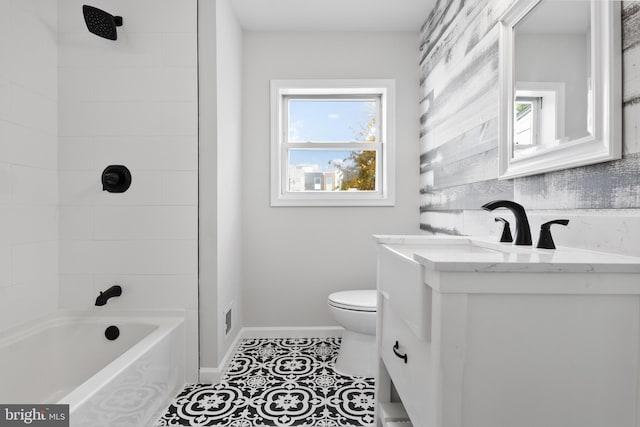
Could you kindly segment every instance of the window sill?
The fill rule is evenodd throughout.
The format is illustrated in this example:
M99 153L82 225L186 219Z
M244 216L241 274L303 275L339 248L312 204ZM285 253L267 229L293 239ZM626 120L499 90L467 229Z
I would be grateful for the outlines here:
M271 203L271 207L390 207L395 206L395 200L388 197L366 197L358 198L348 197L350 198L338 197L331 198L314 196L312 197L286 197L272 198Z

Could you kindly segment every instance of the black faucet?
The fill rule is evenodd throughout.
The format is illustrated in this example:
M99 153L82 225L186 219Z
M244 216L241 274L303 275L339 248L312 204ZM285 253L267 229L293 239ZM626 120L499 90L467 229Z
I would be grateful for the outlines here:
M516 220L515 233L515 238L514 245L532 245L532 242L530 228L527 216L524 207L516 202L505 200L497 200L484 204L482 208L489 211L499 208L505 208L510 210L514 215Z
M100 295L96 298L95 305L98 306L104 306L110 298L120 296L122 293L122 288L118 285L114 285L99 294Z

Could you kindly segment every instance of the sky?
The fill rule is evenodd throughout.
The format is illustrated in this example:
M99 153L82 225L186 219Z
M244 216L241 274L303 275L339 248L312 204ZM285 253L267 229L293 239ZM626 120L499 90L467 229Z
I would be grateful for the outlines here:
M290 121L289 142L350 142L359 137L360 129L366 125L375 109L375 102L362 100L350 101L314 101L292 100L289 104L289 117ZM328 162L336 160L343 160L349 156L350 150L333 151L317 150L291 150L289 162L291 166L302 164L310 164L317 165L319 171L334 171L334 167Z

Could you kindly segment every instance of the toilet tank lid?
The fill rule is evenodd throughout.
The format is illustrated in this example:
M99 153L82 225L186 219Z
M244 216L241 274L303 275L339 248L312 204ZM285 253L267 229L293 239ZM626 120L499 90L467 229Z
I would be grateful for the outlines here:
M377 305L377 290L349 290L347 291L342 291L330 294L328 298L330 304L342 308L363 311L376 311Z

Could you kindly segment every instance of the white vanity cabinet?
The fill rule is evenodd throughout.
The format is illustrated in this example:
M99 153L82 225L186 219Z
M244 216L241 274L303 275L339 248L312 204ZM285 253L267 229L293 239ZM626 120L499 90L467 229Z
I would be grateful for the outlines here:
M415 427L640 427L638 411L640 375L640 259L575 249L540 250L457 237L395 236L376 236L378 244L378 331L379 371L376 396L379 404L392 401L392 385Z

